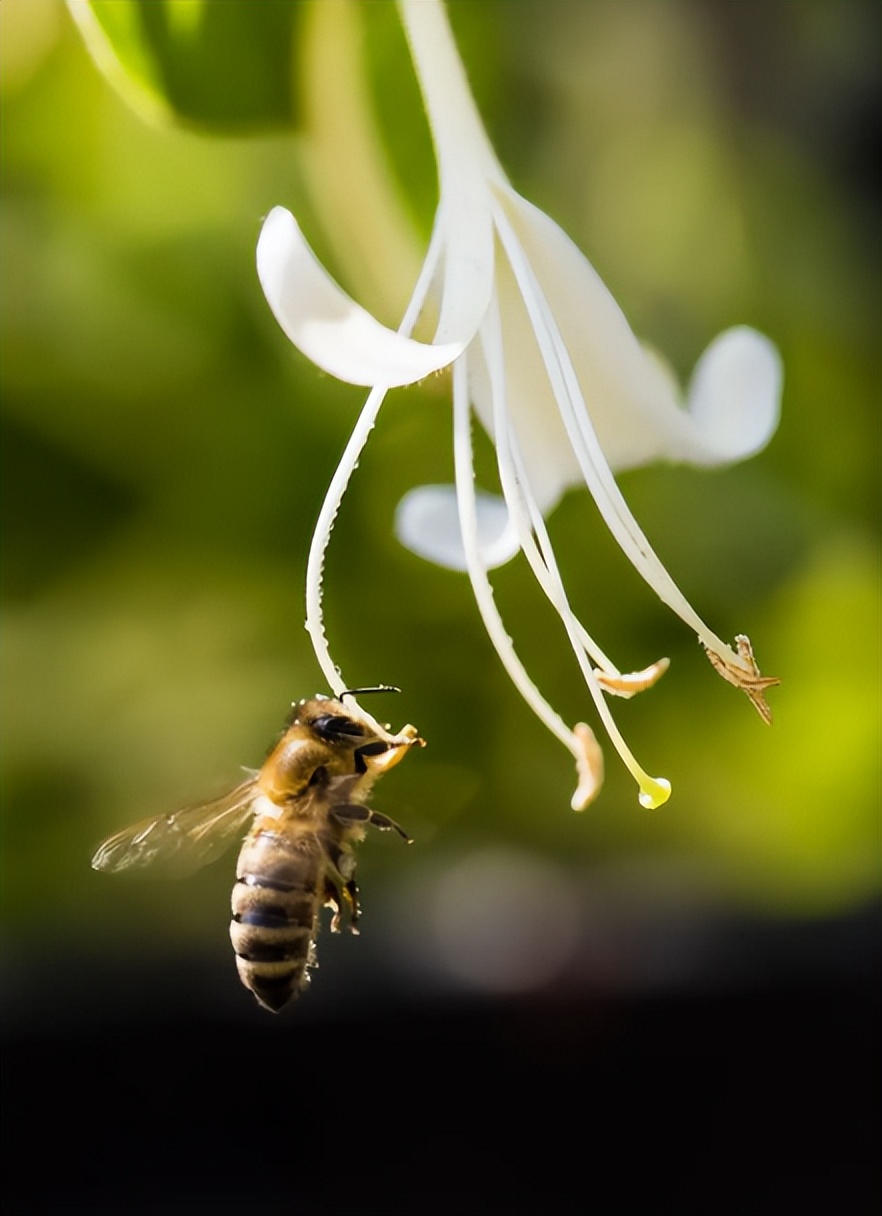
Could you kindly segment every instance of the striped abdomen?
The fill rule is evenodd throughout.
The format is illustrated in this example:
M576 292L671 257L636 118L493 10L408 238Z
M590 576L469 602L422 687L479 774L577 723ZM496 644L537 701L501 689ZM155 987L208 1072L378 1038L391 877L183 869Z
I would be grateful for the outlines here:
M259 829L247 839L240 854L232 897L233 918L230 928L240 979L264 1007L277 1013L308 981L307 968L312 960L313 941L319 909L324 900L323 885L324 857L320 843L312 831L302 831L293 836L281 835L274 831Z

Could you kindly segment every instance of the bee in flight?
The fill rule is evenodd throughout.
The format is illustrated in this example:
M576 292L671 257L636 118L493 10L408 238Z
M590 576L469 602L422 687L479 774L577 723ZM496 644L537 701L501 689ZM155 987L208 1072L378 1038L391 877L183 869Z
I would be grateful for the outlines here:
M315 942L321 906L333 907L332 931L339 931L346 910L351 931L357 933L359 911L353 844L362 839L368 824L409 837L396 822L364 805L375 780L399 762L411 747L425 745L412 725L393 735L347 698L363 692L394 691L383 686L342 693L338 700L319 696L293 704L282 735L263 765L227 795L209 803L134 824L103 842L92 859L93 869L113 872L165 862L193 870L215 859L251 821L238 859L230 932L240 978L264 1008L276 1012L296 996L309 980L308 968L315 963Z

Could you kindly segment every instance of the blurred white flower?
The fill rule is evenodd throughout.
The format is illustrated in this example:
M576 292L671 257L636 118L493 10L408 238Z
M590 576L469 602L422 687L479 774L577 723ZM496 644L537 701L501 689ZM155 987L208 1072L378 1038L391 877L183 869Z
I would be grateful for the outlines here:
M372 388L329 490L313 539L307 574L307 627L326 678L336 694L346 687L329 653L320 611L323 556L343 494L388 389L452 368L455 485L414 488L399 505L395 526L402 543L429 560L468 573L488 633L519 692L576 759L580 780L572 805L580 810L596 795L602 780L602 757L591 729L581 722L571 730L541 696L517 656L494 603L488 571L522 552L564 625L600 718L639 787L640 803L653 808L669 798L670 783L645 773L626 746L609 711L606 695L630 696L655 682L668 665L663 659L644 672L622 675L585 630L570 606L544 520L568 488L584 484L625 554L660 597L696 633L720 673L748 693L768 721L763 691L776 681L761 677L745 638L734 651L708 628L687 602L653 551L617 487L612 472L663 458L708 466L740 460L762 449L777 427L782 376L779 356L770 341L747 326L730 329L713 340L695 369L684 404L671 375L637 340L614 300L586 259L557 225L513 190L492 150L478 115L440 0L400 0L399 5L428 114L438 163L440 197L429 248L408 309L397 333L382 325L342 291L318 262L290 212L276 206L265 220L257 250L258 274L271 308L288 337L312 361L339 380ZM472 408L495 442L502 499L475 491L471 439ZM418 342L409 336L429 299L438 307L438 323L432 343Z

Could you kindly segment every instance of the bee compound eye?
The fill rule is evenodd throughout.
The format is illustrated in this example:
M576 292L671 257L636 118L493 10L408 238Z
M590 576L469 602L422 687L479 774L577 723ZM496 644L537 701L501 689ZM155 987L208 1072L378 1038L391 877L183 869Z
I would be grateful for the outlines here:
M310 725L314 732L321 738L327 742L356 742L364 737L366 733L365 728L358 722L344 715L324 714L313 720Z

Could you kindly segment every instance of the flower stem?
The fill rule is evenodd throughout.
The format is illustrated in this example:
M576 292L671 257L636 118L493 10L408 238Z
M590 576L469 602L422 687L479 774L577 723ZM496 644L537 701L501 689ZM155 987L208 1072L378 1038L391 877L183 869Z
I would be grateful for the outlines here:
M437 153L439 177L455 193L469 193L470 182L487 181L505 182L506 178L488 138L471 92L463 64L454 41L447 14L441 0L398 0L398 8L410 47Z

